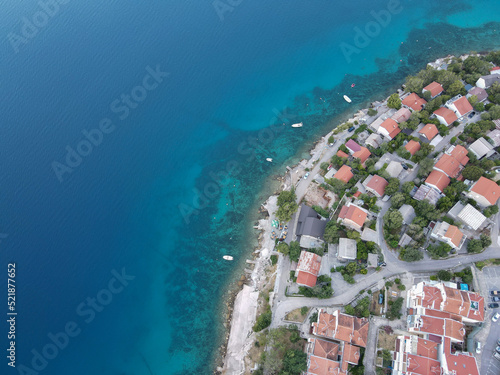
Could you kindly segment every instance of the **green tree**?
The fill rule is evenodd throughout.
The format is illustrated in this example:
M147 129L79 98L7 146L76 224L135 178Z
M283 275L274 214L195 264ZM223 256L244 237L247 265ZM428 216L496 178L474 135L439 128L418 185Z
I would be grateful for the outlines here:
M289 255L291 260L297 262L299 259L301 251L300 246L298 241L291 241L289 247Z
M406 79L405 84L405 90L408 92L413 92L419 94L421 93L424 86L424 80L420 78L412 76L408 76Z
M412 248L407 248L402 255L402 259L405 261L410 262L418 261L422 259L423 259L423 254L420 250Z
M387 195L392 195L398 191L399 189L399 180L396 178L391 178L390 180L389 178L388 184L385 188L384 193Z
M324 237L325 241L328 243L333 243L337 242L341 234L340 231L340 225L336 222L332 220L327 223L327 224L325 228Z
M484 172L482 168L472 165L470 165L465 168L462 172L463 177L466 179L476 181L482 176Z
M499 210L498 206L495 205L491 205L484 209L483 213L486 217L490 217L495 214L496 214L500 211Z
M403 219L402 215L398 210L394 210L390 209L384 216L384 224L390 229L400 229L403 223Z
M386 349L383 349L382 352L382 358L384 361L391 362L393 360L392 355L390 351Z
M427 176L432 170L434 166L434 160L429 158L423 158L419 163L419 169L416 175L420 178Z
M320 164L320 169L321 169L326 172L328 168L329 164L328 162L324 162Z
M404 204L405 200L406 199L404 194L400 192L399 192L392 195L391 200L391 208L398 209Z
M369 108L367 113L369 117L370 116L371 117L377 115L378 113L375 109L371 108Z
M396 92L389 97L387 104L387 107L392 108L399 110L401 107L401 99L400 99L398 94Z
M463 92L464 89L465 91L463 83L458 80L457 80L455 81L449 85L448 89L446 90L447 94L453 97Z
M400 312L404 301L402 297L398 297L388 309L387 316L390 320L397 319L401 318L401 314Z
M484 234L481 234L480 237L481 244L483 248L486 248L490 246L492 242L490 237Z
M452 277L452 275L449 271L445 270L440 270L437 272L437 276L440 280L445 281L450 281Z
M355 262L350 262L345 268L345 272L349 275L354 276L356 272L357 268L357 266Z
M290 349L286 351L283 360L283 368L279 375L299 375L307 370L307 354L301 350L295 349Z
M289 255L290 251L288 244L282 242L277 245L277 251L285 255Z
M445 197L440 198L437 203L437 205L438 209L442 212L446 212L447 211L452 207L454 203L449 197L445 196Z
M409 194L413 189L415 185L412 181L407 181L402 184L401 191L405 194Z
M292 215L298 210L298 206L296 202L297 197L296 196L294 189L290 191L283 191L279 194L277 202L278 208L276 213L276 217L281 221L287 222L290 221Z
M270 326L272 319L272 313L269 307L268 310L259 316L257 317L256 322L253 327L253 332L258 332Z
M435 246L429 246L428 248L428 252L432 255L430 256L434 259L447 256L452 248L451 247L451 246L445 243L441 243Z
M303 306L300 311L302 316L306 315L309 310L310 309L306 306Z

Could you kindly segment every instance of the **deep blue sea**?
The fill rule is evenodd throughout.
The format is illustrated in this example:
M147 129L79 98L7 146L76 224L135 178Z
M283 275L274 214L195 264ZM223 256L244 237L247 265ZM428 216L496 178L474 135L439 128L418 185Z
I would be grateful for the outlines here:
M428 61L447 54L500 48L500 8L496 0L401 0L312 1L168 0L152 2L45 1L1 1L0 24L0 312L1 374L123 375L212 374L225 332L225 302L255 244L254 224L259 206L278 185L274 177L305 155L315 140L371 100L383 98ZM8 263L16 264L15 366L8 367L7 278ZM235 257L234 263L220 260L225 253ZM290 123L303 121L303 129L291 129ZM341 99L346 92L354 101L349 105ZM372 36L360 38L358 29ZM273 165L264 161L272 156Z

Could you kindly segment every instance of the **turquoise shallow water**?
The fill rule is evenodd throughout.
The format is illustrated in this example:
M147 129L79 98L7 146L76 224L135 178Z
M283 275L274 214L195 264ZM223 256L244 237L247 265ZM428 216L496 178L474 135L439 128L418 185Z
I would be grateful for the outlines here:
M18 318L17 363L32 366L33 350L41 352L50 341L48 334L59 332L72 320L82 331L39 372L50 374L211 374L222 341L224 301L230 284L238 278L255 240L251 228L258 207L275 187L269 177L284 172L284 167L298 161L317 138L371 100L383 98L402 82L405 76L423 68L426 62L447 54L498 48L499 12L493 1L401 1L401 10L347 62L340 47L343 42L353 45L357 27L364 29L375 17L369 12L387 9L389 2L361 0L355 3L341 4L325 0L312 4L296 1L283 3L241 2L221 22L210 1L167 1L147 6L117 2L84 4L68 2L16 54L6 37L2 45L0 88L3 101L0 144L2 197L0 201L0 232L9 235L0 242L0 259L3 265L10 261L18 262ZM51 168L52 161L64 161L67 146L75 147L82 139L82 130L92 129L104 118L110 118L117 127L60 183ZM123 121L109 109L112 102L141 83L150 65L171 73ZM87 323L77 307L107 288L115 269L136 277ZM0 24L0 34L20 33L24 16L30 19L40 10L38 4L5 4ZM303 120L305 126L299 130L281 125ZM220 262L223 254L234 255L236 262ZM345 92L354 100L350 106L341 99ZM232 169L230 179L222 173ZM263 161L273 156L273 165Z

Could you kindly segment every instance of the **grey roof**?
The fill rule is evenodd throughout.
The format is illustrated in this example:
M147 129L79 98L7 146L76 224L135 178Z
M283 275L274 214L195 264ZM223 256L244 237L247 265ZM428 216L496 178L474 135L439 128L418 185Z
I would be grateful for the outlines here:
M344 238L340 238L339 241L339 249L338 256L339 258L348 259L356 259L357 253L357 244L355 240Z
M386 171L391 177L396 178L400 174L403 169L403 168L400 162L399 162L392 160L388 165L386 169Z
M377 243L378 243L378 236L377 232L367 227L366 226L363 230L363 231L361 234L361 239L364 241L371 241Z
M500 83L500 75L498 74L489 74L491 75L481 76L480 79L483 79L485 82L485 86L486 88L490 87L493 83L498 82Z
M323 239L324 230L328 221L326 220L321 220L317 217L320 216L310 207L303 204L302 203L295 234L298 236L305 235L317 238Z
M377 267L378 265L378 255L376 254L370 253L369 252L367 261L368 267Z
M467 97L474 95L477 97L480 102L484 100L488 97L488 93L484 89L477 87L473 87L468 93Z
M478 159L480 159L486 155L491 154L494 147L487 141L482 137L473 142L469 147L469 151L470 151L475 154Z
M424 184L422 184L418 189L413 198L419 201L421 201L425 199L429 201L431 204L435 205L441 196L441 194L436 190Z
M399 212L402 214L404 223L409 224L411 223L416 216L414 208L411 205L405 204L400 207Z
M399 242L398 245L402 247L409 245L413 240L410 236L405 233L404 233Z
M448 212L447 215L448 216L455 220L458 216L461 211L463 210L464 206L459 200Z
M494 145L494 147L496 147L500 146L500 130L496 129L495 129L488 133L487 132L487 136L493 141Z
M483 224L486 219L486 217L480 212L471 205L467 204L461 211L458 215L458 218L467 225L473 229L476 230Z

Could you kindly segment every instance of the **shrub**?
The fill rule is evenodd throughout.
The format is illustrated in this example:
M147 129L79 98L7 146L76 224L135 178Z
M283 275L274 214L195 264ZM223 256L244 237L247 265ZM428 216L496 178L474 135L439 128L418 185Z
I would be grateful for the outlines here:
M258 317L257 318L256 322L253 327L253 332L258 332L270 326L272 319L272 313L269 307L268 310L262 314Z
M271 257L270 257L272 265L275 265L276 264L278 260L278 256L276 255L271 255Z
M438 279L439 278L435 275L431 275L430 278L430 280L437 281Z
M406 288L404 284L400 284L399 286L398 284L398 289L401 290L405 290Z
M312 325L313 322L317 322L318 316L318 312L313 313L310 317L309 320Z
M302 316L306 315L309 309L307 306L303 306L300 311L300 312Z
M398 278L397 277L394 281L394 283L399 285L401 282L402 281Z
M440 270L439 272L438 270L437 277L441 280L446 281L450 281L452 277L452 275L449 271L445 270Z
M360 270L360 274L366 275L367 273L367 269L364 268Z

